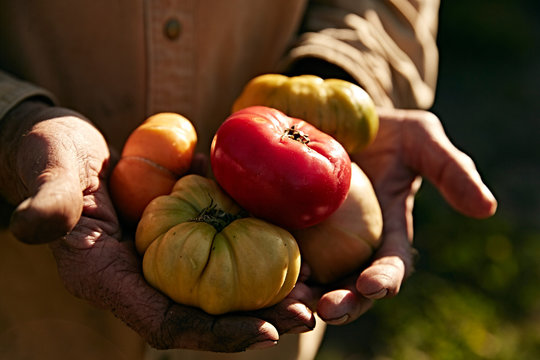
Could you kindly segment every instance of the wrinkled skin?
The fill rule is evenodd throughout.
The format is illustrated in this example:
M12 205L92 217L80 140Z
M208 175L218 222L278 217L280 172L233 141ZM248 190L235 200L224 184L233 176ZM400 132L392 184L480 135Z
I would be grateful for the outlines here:
M301 282L287 299L271 308L246 314L235 314L213 317L195 309L175 304L149 286L142 277L140 260L135 251L132 240L123 235L106 187L109 151L103 138L97 130L77 114L64 109L47 107L39 103L28 102L17 107L5 120L0 131L0 190L3 196L13 204L19 204L12 217L11 230L18 239L27 243L49 243L57 262L59 273L69 291L75 295L111 311L135 330L151 345L158 348L182 348L229 352L239 351L252 347L266 347L275 343L283 333L306 331L313 328L315 320L306 304L316 306L320 316L330 324L344 324L356 319L369 308L374 300L396 295L404 279L412 270L412 207L415 194L420 185L420 176L426 177L440 189L448 202L466 215L479 218L490 216L495 211L496 201L481 181L471 160L451 145L436 117L428 112L380 110L381 123L378 137L368 149L353 158L372 180L382 208L385 223L383 243L373 264L359 275L337 286L338 290L325 293L319 289L309 288ZM33 129L25 137L21 136L29 129Z
M487 218L496 212L497 203L494 197L482 181L471 158L456 148L447 137L439 120L435 115L427 111L411 110L378 109L380 120L380 129L375 141L364 151L351 157L366 173L372 182L381 206L384 223L381 248L376 252L374 262L358 275L345 279L336 290L324 293L316 305L319 315L329 324L345 324L355 320L372 306L374 300L395 296L399 292L402 282L413 270L414 251L411 244L413 235L412 213L415 195L420 187L422 178L429 180L440 192L448 203L464 215L474 218Z

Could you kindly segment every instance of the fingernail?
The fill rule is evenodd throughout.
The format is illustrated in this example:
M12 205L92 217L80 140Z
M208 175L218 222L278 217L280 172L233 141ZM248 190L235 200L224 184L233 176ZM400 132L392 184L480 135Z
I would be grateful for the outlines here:
M307 326L303 325L299 325L288 330L287 333L288 334L298 334L306 332L313 330Z
M275 346L277 343L277 341L267 340L268 341L263 341L257 342L251 345L246 349L248 350L257 350L266 349Z
M349 316L348 314L344 314L344 315L338 318L330 319L325 319L325 322L331 325L341 325L345 323L349 320Z
M381 299L387 296L388 292L388 289L384 288L383 288L378 291L373 293L368 294L364 294L365 297L371 299Z

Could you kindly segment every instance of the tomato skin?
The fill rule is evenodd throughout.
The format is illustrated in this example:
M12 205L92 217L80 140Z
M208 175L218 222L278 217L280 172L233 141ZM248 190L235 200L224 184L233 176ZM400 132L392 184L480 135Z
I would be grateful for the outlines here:
M290 116L304 119L322 131L328 133L340 142L349 153L355 153L364 149L374 140L379 128L379 120L375 105L369 94L360 87L348 81L337 79L325 79L309 74L289 77L281 74L264 74L254 78L246 84L242 92L233 105L233 112L249 106L262 105L275 108Z
M197 141L197 133L191 122L182 115L174 113L157 113L148 118L131 133L122 150L121 157L112 172L109 182L111 196L120 217L128 224L135 225L141 217L144 209L153 198L169 193L178 178L186 173L190 166Z
M292 118L275 109L262 106L252 106L233 113L219 128L213 140L211 150L211 163L214 176L227 193L244 208L256 216L288 229L299 229L314 225L331 215L343 202L349 190L351 175L351 162L347 153L340 143L303 120ZM306 144L283 135L294 126L298 130L309 136L309 142Z
M380 246L383 227L382 211L372 185L368 177L356 163L352 163L352 171L351 184L347 198L341 206L328 218L315 226L298 230L292 232L300 248L303 260L309 264L311 272L311 279L320 284L331 284L343 278L364 267L373 254Z
M135 246L143 258L143 274L148 283L180 304L198 307L210 314L217 315L237 311L250 311L273 305L284 299L294 287L299 276L301 261L299 248L294 238L288 231L260 219L244 216L244 212L213 180L192 174L180 178L175 184L170 194L154 198L145 209L135 233Z

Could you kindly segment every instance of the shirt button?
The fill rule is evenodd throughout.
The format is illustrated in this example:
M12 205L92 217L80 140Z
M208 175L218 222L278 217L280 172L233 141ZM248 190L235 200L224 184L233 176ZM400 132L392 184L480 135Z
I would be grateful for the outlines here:
M173 18L168 20L165 24L164 28L164 32L167 38L171 40L173 40L177 39L180 35L181 31L181 27L180 23L177 19Z

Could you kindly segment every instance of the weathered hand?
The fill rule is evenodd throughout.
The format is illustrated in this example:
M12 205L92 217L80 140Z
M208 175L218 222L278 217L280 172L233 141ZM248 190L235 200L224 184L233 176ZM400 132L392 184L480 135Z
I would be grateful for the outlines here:
M104 139L98 131L78 114L66 109L49 106L40 102L29 101L18 106L3 120L0 136L0 191L6 200L18 205L12 215L10 229L19 240L33 244L49 242L63 236L72 229L79 220L84 206L84 196L96 193L97 188L102 186L101 180L109 160L109 152Z
M271 308L244 314L240 313L215 317L209 315L198 309L177 304L148 285L142 276L141 262L130 239L118 241L118 227L111 211L96 211L90 216L83 212L83 216L73 230L61 240L51 243L51 247L56 258L60 275L69 291L75 295L103 308L110 310L140 334L151 346L162 349L173 348L181 348L228 352L240 351L250 347L262 347L269 346L278 341L280 334L287 332L306 331L314 326L314 320L312 315L302 303L290 298Z
M123 234L107 190L106 181L109 158L109 150L103 137L92 125L77 114L67 110L34 103L14 110L3 125L0 155L2 170L0 185L3 195L14 204L19 204L12 217L11 230L21 240L28 243L49 243L57 262L59 273L66 287L71 293L113 313L136 331L151 345L158 348L183 348L229 352L240 351L250 347L269 346L276 342L282 333L306 331L314 327L313 314L300 302L290 297L274 307L247 314L234 314L215 317L193 308L176 304L147 284L142 275L140 258L134 248L133 241Z
M375 255L373 263L358 276L354 277L343 283L339 289L324 294L318 302L317 311L323 319L332 324L344 324L354 320L367 311L375 299L396 296L403 281L413 268L413 251L411 244L413 235L412 214L415 195L421 184L421 179L426 178L437 187L448 203L465 215L475 218L483 218L491 216L496 210L497 202L480 177L471 158L456 148L447 137L439 120L435 115L427 111L411 110L379 109L380 129L376 139L366 150L353 156L353 160L357 162L373 183L383 214L384 223L382 245Z

